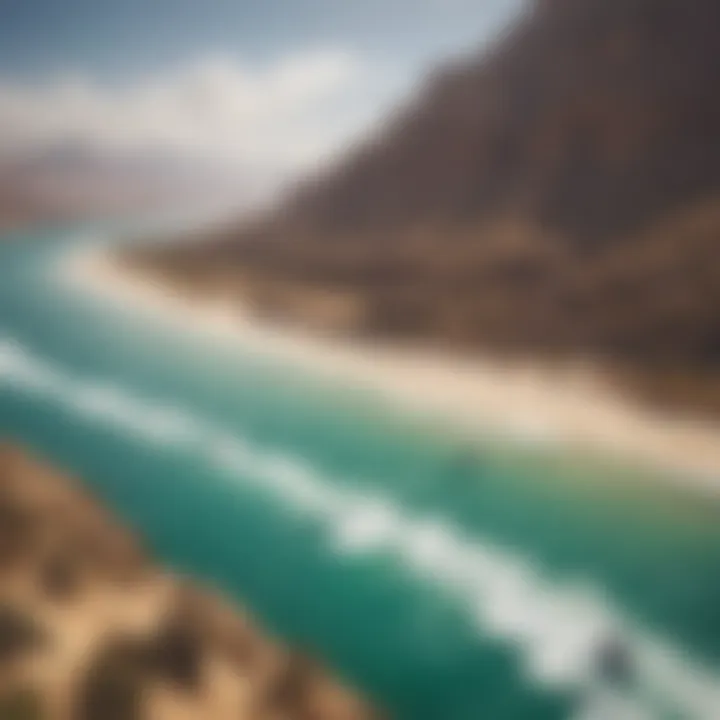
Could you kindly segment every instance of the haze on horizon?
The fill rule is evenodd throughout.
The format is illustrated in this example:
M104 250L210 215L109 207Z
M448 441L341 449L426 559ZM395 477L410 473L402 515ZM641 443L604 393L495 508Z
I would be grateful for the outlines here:
M401 0L336 3L329 0L271 0L261 3L224 0L158 0L154 3L71 0L62 4L49 0L32 3L8 0L0 8L0 157L23 157L60 147L85 148L103 155L175 156L227 164L260 181L282 179L320 161L361 134L411 91L414 84L441 61L490 41L519 12L522 0Z

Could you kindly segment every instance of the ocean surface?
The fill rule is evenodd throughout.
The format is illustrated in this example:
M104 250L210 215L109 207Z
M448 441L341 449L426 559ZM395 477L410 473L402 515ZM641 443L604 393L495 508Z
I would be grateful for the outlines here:
M271 630L324 659L396 717L411 720L619 720L720 718L720 502L659 481L650 471L576 456L555 445L478 437L472 444L450 430L390 408L384 401L242 348L209 344L201 333L181 333L110 301L93 298L63 281L56 268L67 254L88 246L123 242L124 229L82 227L21 234L0 243L0 436L18 441L77 474L145 537L150 548L168 565L221 588L246 604Z

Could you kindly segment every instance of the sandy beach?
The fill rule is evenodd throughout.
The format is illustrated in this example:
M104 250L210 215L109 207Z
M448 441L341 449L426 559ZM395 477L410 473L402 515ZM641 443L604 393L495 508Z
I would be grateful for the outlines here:
M242 313L235 304L219 300L199 301L156 281L125 270L103 251L84 250L66 258L59 268L63 281L99 300L118 303L184 331L196 333L225 346L236 346L244 352L278 359L322 379L370 391L406 409L452 425L467 433L498 434L525 442L558 444L605 459L655 468L682 486L720 493L720 425L686 416L666 415L632 402L603 380L602 374L586 366L564 369L502 364L486 359L463 360L438 351L393 347L326 337L294 329L268 325Z

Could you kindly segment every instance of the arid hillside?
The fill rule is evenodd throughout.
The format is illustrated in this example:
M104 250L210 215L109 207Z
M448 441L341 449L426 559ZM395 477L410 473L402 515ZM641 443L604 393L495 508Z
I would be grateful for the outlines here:
M370 138L320 174L301 183L277 212L250 225L240 224L195 244L134 255L135 266L150 267L202 292L233 294L262 313L358 334L435 342L459 348L552 358L590 356L612 364L667 397L720 404L706 393L720 369L720 94L720 5L714 0L539 0L489 51L442 68Z
M7 720L281 720L363 720L379 716L327 674L316 662L267 637L241 609L155 566L135 538L77 484L11 446L0 446L0 718Z

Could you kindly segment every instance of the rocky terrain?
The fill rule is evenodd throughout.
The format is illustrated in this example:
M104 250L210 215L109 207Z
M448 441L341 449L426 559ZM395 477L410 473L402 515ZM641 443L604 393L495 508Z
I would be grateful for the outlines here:
M0 719L5 720L292 720L363 720L379 716L312 660L266 636L246 614L213 594L162 570L154 564L133 534L119 525L81 486L12 446L0 446Z
M368 139L322 172L302 182L275 211L251 223L239 223L194 244L137 252L126 260L202 294L232 297L261 315L357 335L436 343L466 351L540 359L593 358L650 398L712 412L720 411L720 98L716 90L720 74L720 6L712 0L536 0L512 29L489 50L440 69Z

